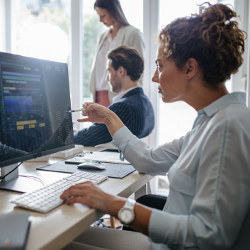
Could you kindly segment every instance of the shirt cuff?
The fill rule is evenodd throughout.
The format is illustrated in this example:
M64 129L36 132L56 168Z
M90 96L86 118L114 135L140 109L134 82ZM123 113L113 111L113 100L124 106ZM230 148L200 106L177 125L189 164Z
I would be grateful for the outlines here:
M126 142L127 142L130 137L134 135L130 132L130 130L125 126L124 126L121 128L113 134L113 137L112 144L118 147L119 148Z
M153 209L151 215L149 225L149 236L152 240L154 242L167 244L167 242L171 242L172 244L175 240L176 236L176 216L157 209Z

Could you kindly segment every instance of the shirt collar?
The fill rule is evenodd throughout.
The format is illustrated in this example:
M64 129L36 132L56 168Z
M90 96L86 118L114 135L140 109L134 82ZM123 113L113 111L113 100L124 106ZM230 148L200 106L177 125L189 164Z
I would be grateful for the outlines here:
M245 105L246 103L246 94L242 92L234 92L223 96L207 106L203 110L207 115L207 116L211 117L212 116L219 111L231 104L241 104ZM202 111L201 109L198 113L198 115L200 111Z
M114 97L113 96L112 103L118 102L117 101L119 100L126 94L133 89L137 88L138 87L133 87L125 91L121 92L117 95Z
M193 128L200 124L205 117L211 117L218 112L224 108L231 104L241 104L246 105L246 94L242 92L233 92L233 93L223 96L207 106L205 108L198 111L198 115L194 122L193 127Z

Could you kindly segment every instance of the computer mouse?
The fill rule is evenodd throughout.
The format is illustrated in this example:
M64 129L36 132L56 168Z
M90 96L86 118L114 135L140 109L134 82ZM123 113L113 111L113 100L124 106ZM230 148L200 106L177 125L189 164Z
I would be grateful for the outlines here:
M99 163L83 162L85 163L82 163L78 165L77 166L78 169L82 169L82 170L86 169L99 170L103 170L107 168Z

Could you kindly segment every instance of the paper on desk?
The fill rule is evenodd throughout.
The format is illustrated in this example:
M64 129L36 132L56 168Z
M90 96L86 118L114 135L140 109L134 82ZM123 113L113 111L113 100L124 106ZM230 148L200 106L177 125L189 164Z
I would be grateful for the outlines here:
M120 158L120 153L116 152L104 152L94 151L90 153L84 155L84 159L94 160L102 162L112 163L125 164L131 164L125 159L122 161Z

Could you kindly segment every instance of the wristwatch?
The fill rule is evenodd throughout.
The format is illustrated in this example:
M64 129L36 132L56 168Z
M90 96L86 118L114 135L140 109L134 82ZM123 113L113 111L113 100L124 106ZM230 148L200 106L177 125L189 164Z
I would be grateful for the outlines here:
M136 200L128 199L127 200L124 206L120 209L118 213L118 217L121 222L126 225L130 225L134 220L135 219L134 206L136 202L134 201Z

